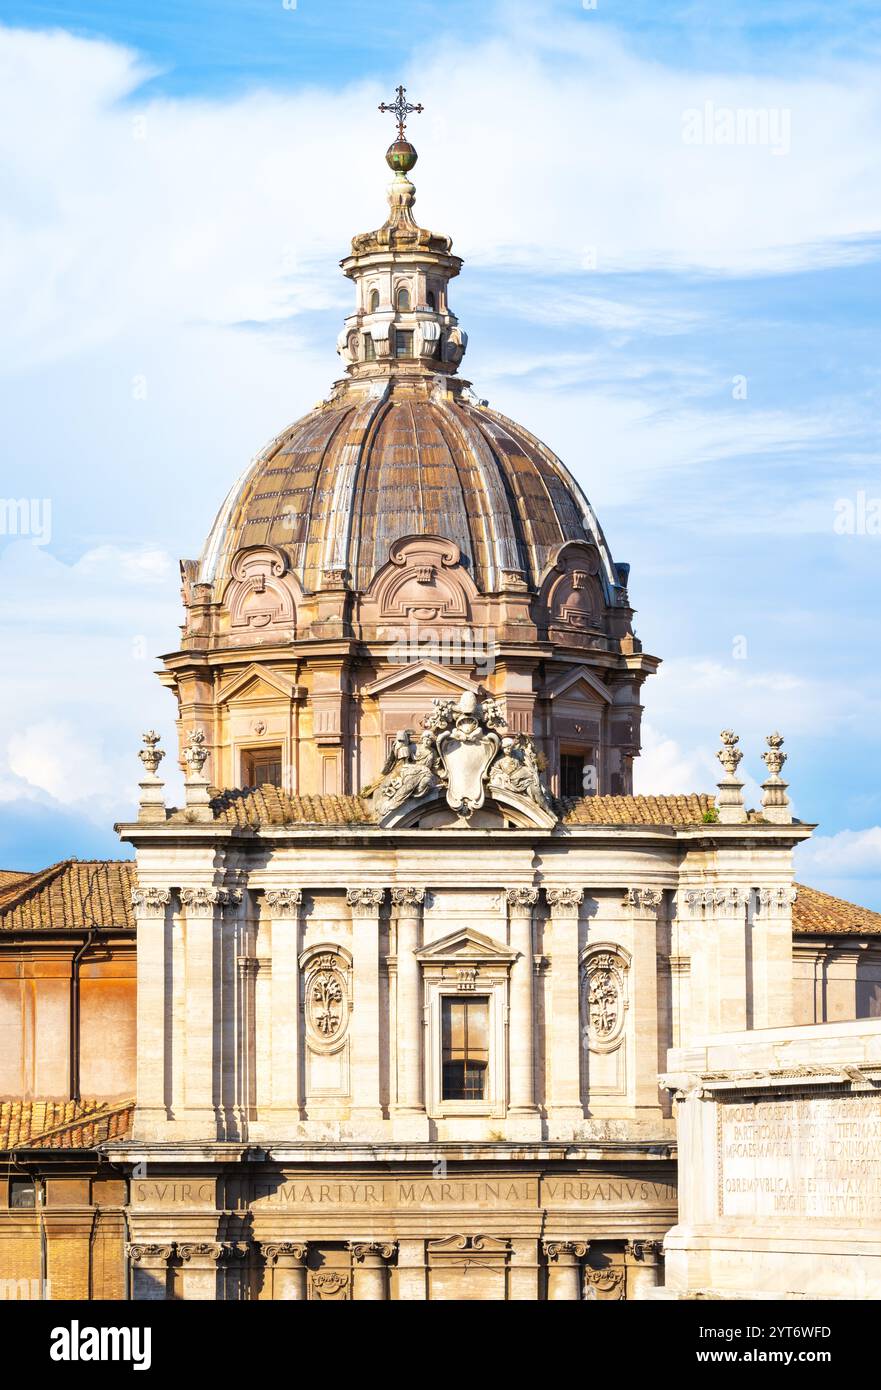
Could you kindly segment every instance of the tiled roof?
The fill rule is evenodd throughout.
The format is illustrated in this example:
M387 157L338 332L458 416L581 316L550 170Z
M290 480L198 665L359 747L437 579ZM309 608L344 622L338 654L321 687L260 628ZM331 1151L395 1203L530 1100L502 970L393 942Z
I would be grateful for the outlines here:
M29 872L20 871L14 870L0 870L0 894L14 885L22 883L33 875Z
M376 824L372 804L368 797L351 795L294 796L273 786L266 785L258 788L232 789L217 792L210 802L217 822L243 826L278 825L306 825L351 826ZM562 822L568 825L604 825L691 826L701 824L714 806L713 798L705 794L677 796L596 796L562 802ZM172 812L171 822L187 820L187 811Z
M233 789L220 792L211 802L216 820L222 823L247 826L269 825L367 825L375 822L369 799L353 795L343 796L331 795L293 796L273 786L266 785L258 788Z
M828 934L881 935L881 913L876 912L804 885L797 885L797 895L793 908L793 932L804 934Z
M673 796L592 796L564 802L563 823L570 825L608 825L689 826L704 823L704 816L714 808L714 799L704 793Z
M127 1137L130 1132L135 1101L129 1100L119 1103L109 1103L98 1100L80 1101L0 1101L0 1152L16 1148L90 1149L109 1140Z
M131 890L135 883L135 864L130 861L89 861L65 860L11 884L0 884L0 931L82 929L94 926L105 928L134 928L135 924L131 903Z

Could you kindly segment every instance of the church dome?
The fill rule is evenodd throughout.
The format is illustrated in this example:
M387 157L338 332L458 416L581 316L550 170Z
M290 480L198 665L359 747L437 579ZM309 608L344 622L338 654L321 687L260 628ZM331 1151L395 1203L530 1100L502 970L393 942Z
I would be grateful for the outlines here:
M200 580L206 583L224 579L236 554L245 547L272 546L282 551L306 592L318 591L327 572L343 573L354 590L363 592L388 560L392 543L409 535L441 535L458 545L463 564L481 593L495 593L512 573L537 589L555 548L565 541L594 541L604 558L606 583L616 582L606 547L584 495L560 460L524 428L478 402L456 383L415 377L383 381L380 390L370 390L367 382L355 382L275 438L232 489L215 522L202 556Z
M528 769L511 770L512 746L532 749L553 795L626 794L632 790L632 761L638 752L642 684L658 665L633 634L627 564L615 563L585 495L559 458L529 431L480 400L459 372L468 341L447 297L462 264L448 236L419 227L413 212L415 151L403 138L402 122L388 161L394 172L384 225L355 236L340 266L356 292L336 344L344 370L319 406L275 437L228 491L199 559L181 562L185 621L179 650L166 655L163 679L178 699L181 757L192 734L211 761L211 779L218 788L272 784L296 795L355 795L381 778L391 756L411 747L408 731L424 730L440 704L459 709L461 701L502 706L509 744L502 773L526 779Z

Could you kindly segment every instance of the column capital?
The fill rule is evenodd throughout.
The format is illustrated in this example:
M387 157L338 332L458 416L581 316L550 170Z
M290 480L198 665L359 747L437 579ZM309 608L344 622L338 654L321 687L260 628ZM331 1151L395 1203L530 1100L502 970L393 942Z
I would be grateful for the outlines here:
M350 1241L348 1247L355 1262L361 1264L369 1260L373 1263L377 1263L391 1259L397 1249L397 1243L393 1241L368 1242Z
M172 1257L175 1248L173 1243L162 1244L144 1243L131 1243L126 1247L129 1258L134 1265L143 1266L167 1263Z
M385 899L386 891L384 887L368 887L349 887L346 891L346 898L348 905L354 908L359 915L371 916L377 914Z
M662 1252L663 1244L661 1240L628 1240L625 1244L625 1256L630 1260L647 1264L654 1264Z
M187 914L194 917L211 917L218 908L223 910L241 905L242 893L240 889L220 887L202 887L181 887L180 892L180 900Z
M538 901L538 887L526 885L517 885L504 889L507 906L512 909L517 909L528 912Z
M548 904L553 912L559 915L576 912L583 900L583 888L567 885L560 886L548 886L545 890Z
M398 908L415 908L424 905L427 889L423 886L411 886L396 886L391 888L391 900L393 905Z
M162 918L171 902L172 892L170 888L162 888L152 886L143 888L139 887L132 890L131 895L131 904L137 915L146 918Z
M206 1265L219 1263L225 1254L225 1244L220 1242L177 1242L177 1255L185 1264Z
M739 885L712 884L686 889L684 899L693 912L711 912L722 916L727 912L738 912L746 907L749 897L749 890Z
M308 1242L277 1241L275 1242L261 1242L261 1250L267 1265L275 1268L282 1260L286 1265L304 1263L307 1257L308 1249Z
M626 889L625 900L625 905L631 908L648 912L657 912L663 902L663 896L664 890L650 887L631 887Z
M546 1258L553 1263L561 1262L570 1263L578 1259L586 1257L589 1249L589 1242L568 1240L545 1240L543 1244Z
M783 884L781 885L766 885L752 889L754 910L760 913L766 913L771 912L784 913L789 910L796 900L798 890L794 884Z
M294 916L302 903L302 890L296 886L265 890L264 898L273 915L279 917Z

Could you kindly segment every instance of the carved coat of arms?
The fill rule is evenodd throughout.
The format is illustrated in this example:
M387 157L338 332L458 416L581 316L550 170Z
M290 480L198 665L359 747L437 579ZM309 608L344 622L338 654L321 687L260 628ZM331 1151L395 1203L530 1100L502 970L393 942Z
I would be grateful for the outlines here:
M399 806L443 788L450 808L466 818L484 805L487 788L514 792L544 807L548 800L541 778L533 741L523 736L502 738L497 730L507 724L500 702L491 698L480 699L473 691L464 691L458 701L435 699L433 711L424 719L424 731L415 744L410 730L402 730L396 737L379 782L373 792L375 805L380 818Z

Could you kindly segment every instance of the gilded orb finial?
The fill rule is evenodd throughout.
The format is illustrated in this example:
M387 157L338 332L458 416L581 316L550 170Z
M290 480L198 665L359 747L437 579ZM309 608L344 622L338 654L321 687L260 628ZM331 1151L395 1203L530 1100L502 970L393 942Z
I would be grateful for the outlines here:
M396 99L393 103L381 103L378 109L383 113L390 112L396 117L398 129L397 140L389 147L385 157L389 166L396 174L405 175L414 167L418 157L417 152L411 143L405 138L406 118L410 113L421 113L424 109L422 104L413 104L406 101L405 97L406 87L398 85Z

